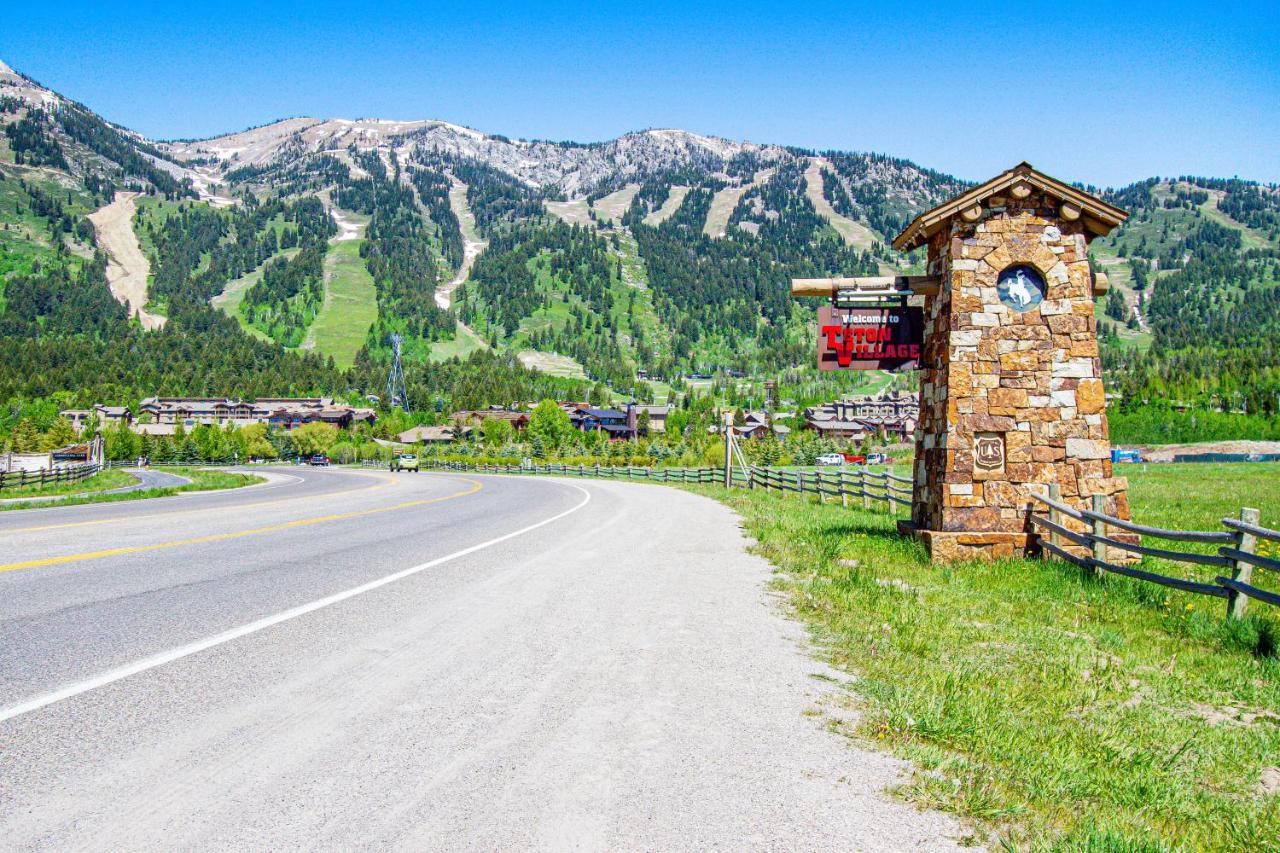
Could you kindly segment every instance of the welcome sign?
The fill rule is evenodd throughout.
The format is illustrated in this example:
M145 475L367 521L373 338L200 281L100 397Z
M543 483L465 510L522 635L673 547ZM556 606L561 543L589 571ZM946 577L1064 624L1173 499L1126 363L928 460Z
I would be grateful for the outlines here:
M919 368L923 335L923 309L907 307L883 308L844 308L828 305L819 309L818 366L820 370L860 369L907 370Z

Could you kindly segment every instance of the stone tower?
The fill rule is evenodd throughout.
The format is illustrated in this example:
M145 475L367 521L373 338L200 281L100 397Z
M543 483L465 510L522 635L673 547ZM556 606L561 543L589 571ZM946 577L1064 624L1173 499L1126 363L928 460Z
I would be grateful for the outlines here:
M938 290L926 297L920 420L916 435L913 515L903 526L924 539L935 561L1024 554L1028 543L1028 491L1040 484L1057 484L1065 502L1084 507L1094 494L1106 495L1106 512L1128 519L1127 480L1113 476L1093 298L1106 291L1106 276L1092 275L1086 251L1090 241L1123 222L1127 214L1095 197L1045 175L1024 163L916 218L893 243L902 252L927 245L929 275L938 277Z

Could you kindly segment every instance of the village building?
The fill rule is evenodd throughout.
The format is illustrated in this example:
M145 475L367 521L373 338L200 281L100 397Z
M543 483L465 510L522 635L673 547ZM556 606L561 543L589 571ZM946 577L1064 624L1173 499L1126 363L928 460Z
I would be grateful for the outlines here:
M767 412L751 412L745 414L743 426L732 426L736 437L751 440L756 440L768 437L770 433L780 439L784 439L791 431L789 427L781 424L771 424L771 419Z
M637 438L638 432L638 414L634 405L629 405L627 411L590 407L576 411L570 415L571 422L575 428L584 432L599 431L607 433L610 440L625 440Z
M666 423L671 411L671 406L665 405L635 405L637 419L643 413L647 412L649 416L648 430L650 434L657 433L664 433L666 429Z
M83 432L90 423L94 423L99 429L112 427L120 423L128 425L132 423L133 417L132 411L128 407L122 406L108 406L99 404L90 409L71 409L59 411L60 416L66 418L78 434Z
M166 397L147 397L139 404L139 416L152 424L182 426L189 429L199 425L238 426L265 423L277 428L290 430L307 423L319 422L345 428L361 422L372 425L377 419L374 410L334 403L330 397L290 398L260 398L254 402L224 398Z
M437 445L451 443L465 437L472 431L468 428L455 426L417 426L397 434L397 441L406 444L424 444Z
M809 408L804 411L805 427L824 437L855 441L878 438L899 442L912 441L919 418L919 398L913 394L896 394L883 392L875 395L848 398Z
M509 422L516 432L523 432L527 427L530 420L530 414L526 411L515 411L498 407L493 407L488 409L459 411L452 414L449 419L458 427L482 427L485 420L503 420Z

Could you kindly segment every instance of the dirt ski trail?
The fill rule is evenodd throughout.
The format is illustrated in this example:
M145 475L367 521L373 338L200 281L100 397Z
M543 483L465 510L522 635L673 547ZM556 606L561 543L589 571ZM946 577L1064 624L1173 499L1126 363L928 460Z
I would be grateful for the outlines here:
M118 192L112 202L89 215L89 219L94 226L98 241L109 257L106 273L111 292L117 300L128 307L131 315L138 317L144 329L155 330L164 327L167 317L146 312L149 261L143 253L132 227L132 219L136 211L136 193Z

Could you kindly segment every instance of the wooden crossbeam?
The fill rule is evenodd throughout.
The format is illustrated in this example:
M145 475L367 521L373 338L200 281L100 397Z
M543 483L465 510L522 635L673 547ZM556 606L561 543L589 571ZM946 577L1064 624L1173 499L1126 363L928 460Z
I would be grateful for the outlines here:
M840 292L853 292L860 296L936 295L940 286L940 276L878 276L795 279L791 281L792 296L812 296L833 297Z

